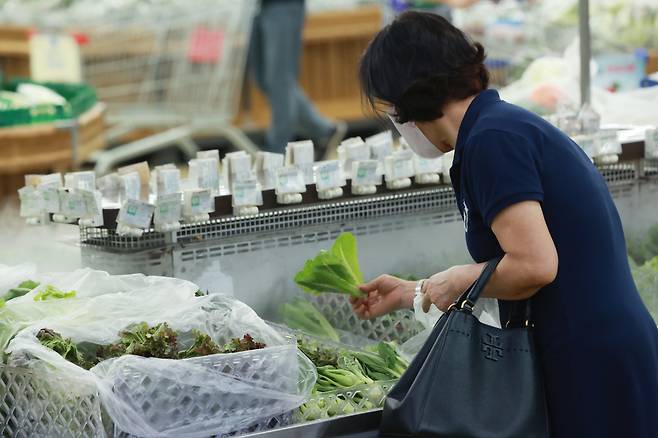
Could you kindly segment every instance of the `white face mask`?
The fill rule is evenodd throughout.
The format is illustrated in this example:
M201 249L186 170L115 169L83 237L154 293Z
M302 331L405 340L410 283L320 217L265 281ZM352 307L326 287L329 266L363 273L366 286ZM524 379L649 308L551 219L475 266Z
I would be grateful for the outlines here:
M444 153L440 150L431 142L427 138L420 129L416 126L414 122L408 122L401 124L397 123L391 114L387 114L390 119L398 131L415 154L427 159L432 159L441 157Z

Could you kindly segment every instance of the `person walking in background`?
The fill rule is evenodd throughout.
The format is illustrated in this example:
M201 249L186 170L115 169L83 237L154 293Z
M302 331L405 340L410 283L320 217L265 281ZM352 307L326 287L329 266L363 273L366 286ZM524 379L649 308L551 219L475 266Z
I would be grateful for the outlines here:
M254 19L249 57L250 69L257 85L267 97L271 110L271 122L266 134L263 149L270 152L283 153L288 142L293 140L297 134L313 140L316 148L316 159L322 159L328 150L334 148L346 135L346 124L342 122L332 123L321 115L314 107L298 84L300 54L305 13L305 0L262 0L261 9Z

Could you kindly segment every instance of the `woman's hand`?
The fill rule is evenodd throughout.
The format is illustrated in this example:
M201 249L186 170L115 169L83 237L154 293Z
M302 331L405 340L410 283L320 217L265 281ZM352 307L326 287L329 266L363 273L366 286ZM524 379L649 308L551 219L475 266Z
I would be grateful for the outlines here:
M445 271L435 274L425 281L423 288L423 295L422 308L424 312L428 312L433 303L440 310L445 312L451 304L455 302L468 287L471 281L478 277L480 268L478 265L466 265L464 266L456 266Z
M353 310L358 317L362 319L370 319L404 308L412 308L414 295L415 282L403 280L389 275L381 275L375 279L359 287L367 296L363 298L350 298Z

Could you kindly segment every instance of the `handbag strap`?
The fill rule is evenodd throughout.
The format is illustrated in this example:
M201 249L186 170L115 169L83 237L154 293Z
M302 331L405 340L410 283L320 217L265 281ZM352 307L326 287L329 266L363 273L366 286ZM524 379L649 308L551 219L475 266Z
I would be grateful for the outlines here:
M479 298L485 287L488 283L496 268L502 259L504 257L500 256L487 262L481 274L471 287L464 293L456 303L458 308L472 312L476 302Z

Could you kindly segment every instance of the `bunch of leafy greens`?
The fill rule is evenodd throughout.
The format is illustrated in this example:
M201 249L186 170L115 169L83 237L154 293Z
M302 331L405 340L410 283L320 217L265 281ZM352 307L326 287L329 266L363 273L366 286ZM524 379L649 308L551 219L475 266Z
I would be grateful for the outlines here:
M54 299L63 299L72 298L76 296L76 291L70 291L66 292L62 291L51 285L46 285L44 289L38 292L34 297L34 301L42 301Z
M380 406L385 396L385 391L379 382L394 380L400 377L408 365L396 352L394 344L382 342L363 351L332 347L307 339L298 339L298 346L311 360L316 366L318 377L311 399L300 406L299 415L307 421L353 413L357 410L367 410ZM359 391L355 389L351 395L342 392L327 394L339 390L360 387Z
M245 334L242 339L238 338L235 338L228 343L223 347L223 353L229 353L247 351L265 348L267 346L263 343L255 341L251 335Z
M357 253L357 244L356 239L352 233L347 232L340 234L329 251L323 250L318 253L315 258L307 260L302 270L295 275L294 280L305 292L316 294L328 292L349 294L353 297L364 297L363 293L358 287L363 281L363 277L359 268Z
M58 333L50 329L44 328L38 331L36 336L42 345L51 349L70 362L86 369L90 369L93 365L78 349L71 339L65 339Z
M74 344L70 339L65 339L58 333L46 328L40 330L37 336L42 345L54 350L67 360L86 369L90 369L101 361L126 355L135 355L150 358L173 359L185 359L221 353L230 353L264 348L266 344L255 341L248 333L242 339L238 338L232 340L222 347L216 344L209 335L196 330L192 332L194 340L190 348L179 350L178 339L180 335L165 322L150 327L146 322L130 325L120 332L117 342L106 345L98 345L95 354L85 355L79 345Z
M283 305L280 310L285 324L290 328L300 330L320 338L324 338L336 342L340 342L340 337L334 328L313 304L301 298L297 298L292 301Z
M0 307L4 306L6 302L11 300L22 296L28 293L35 288L40 284L31 280L27 280L22 282L17 286L11 289L4 294L0 299Z

